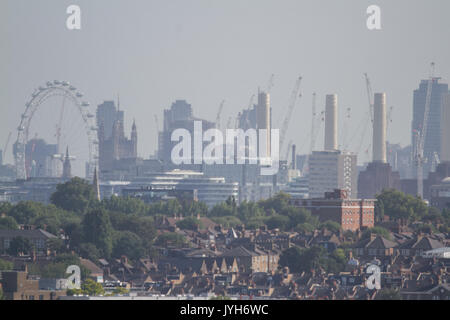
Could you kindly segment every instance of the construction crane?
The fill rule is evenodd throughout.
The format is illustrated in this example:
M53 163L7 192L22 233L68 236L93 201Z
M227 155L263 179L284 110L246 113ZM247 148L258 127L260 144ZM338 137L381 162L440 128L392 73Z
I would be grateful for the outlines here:
M288 147L287 147L285 159L286 159L288 164L289 161L289 156L293 143L293 142L291 139L288 144Z
M255 94L251 94L253 95L250 98L250 100L248 106L246 110L245 118L245 122L244 126L246 126L242 129L246 129L250 128L249 114L251 107L252 107L255 96Z
M272 74L269 80L266 91L267 94L270 94L272 88L274 84L274 76L276 75Z
M434 78L434 69L435 65L433 61L431 64L430 78L428 80L426 97L424 111L424 117L421 130L417 130L417 135L415 143L414 158L417 170L417 195L423 199L423 164L427 162L427 160L424 156L424 145L427 133L429 113L430 113L430 109L432 90L432 86Z
M316 142L318 132L320 129L320 125L323 120L323 112L321 113L321 117L317 117L316 102L316 98L317 96L315 92L313 92L312 97L312 115L310 139L309 153L306 157L305 161L304 161L302 170L302 174L308 171L308 166L309 158L312 153L314 150Z
M391 106L389 109L389 110L387 114L386 130L387 132L388 130L390 123L392 123L392 115L394 107L395 106Z
M220 130L221 125L220 124L221 119L221 115L225 102L225 100L222 100L221 104L220 104L216 118L216 128Z
M363 130L360 142L357 148L357 154L359 154L366 135L366 133L370 123L373 123L374 119L373 120L374 114L373 110L374 108L373 95L371 83L367 73L364 73L365 80L369 106L369 113L367 119L364 123ZM368 148L367 151L368 153Z
M13 132L9 132L6 142L3 149L3 158L5 158L5 155L7 151L7 147L8 148L12 133Z
M288 107L288 110L284 120L282 124L280 135L280 144L279 149L282 150L283 145L286 135L290 120L291 120L293 111L298 97L300 97L300 88L302 77L300 76L297 80L295 84L295 86L292 92Z

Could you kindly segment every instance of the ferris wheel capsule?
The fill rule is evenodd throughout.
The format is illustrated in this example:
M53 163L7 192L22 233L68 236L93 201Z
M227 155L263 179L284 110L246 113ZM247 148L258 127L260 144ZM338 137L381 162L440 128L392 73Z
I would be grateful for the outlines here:
M94 118L94 115L92 113L88 113L87 116L89 118Z
M78 97L83 97L83 94L81 92L77 92L76 95Z
M75 88L77 87L71 86L70 85L69 90L73 91L77 89Z
M90 103L88 102L84 102L81 104L83 107L87 107L90 106Z
M60 85L61 83L61 81L57 80L52 81L55 83L53 84Z
M46 83L47 87L48 87L52 86L52 82L49 81Z
M66 81L63 81L62 84L63 86L67 86L70 84Z

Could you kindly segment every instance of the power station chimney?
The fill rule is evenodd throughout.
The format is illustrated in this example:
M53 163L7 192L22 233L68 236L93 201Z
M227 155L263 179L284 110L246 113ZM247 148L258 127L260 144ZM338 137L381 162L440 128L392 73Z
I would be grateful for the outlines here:
M258 92L257 119L257 129L267 129L266 139L267 153L266 155L259 154L259 156L263 156L270 157L271 153L271 145L270 141L271 135L270 128L271 130L271 119L270 114L271 116L270 103L270 94L263 92Z
M386 93L375 93L374 98L374 111L373 134L373 162L377 162L386 163L386 120L387 122L386 113Z
M450 162L450 93L446 93L448 94L443 94L442 99L441 122L441 151L440 162Z
M331 94L326 96L325 117L325 140L324 147L325 151L332 150L338 150L337 131L337 125L338 121L337 112L337 94Z

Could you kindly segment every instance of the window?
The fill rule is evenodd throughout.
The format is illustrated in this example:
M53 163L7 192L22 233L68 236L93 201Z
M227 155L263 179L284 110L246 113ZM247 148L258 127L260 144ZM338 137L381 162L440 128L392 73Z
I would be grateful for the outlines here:
M44 300L44 296L43 295L39 295L39 300Z
M29 298L29 300L34 300L34 295L30 295Z

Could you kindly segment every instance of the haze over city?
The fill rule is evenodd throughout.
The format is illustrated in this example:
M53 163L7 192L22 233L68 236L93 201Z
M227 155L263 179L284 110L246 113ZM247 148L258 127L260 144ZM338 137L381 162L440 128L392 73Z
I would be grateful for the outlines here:
M450 45L448 41L450 3L446 1L252 1L74 1L82 8L82 30L70 31L65 27L66 9L73 1L2 1L0 5L0 37L4 45L0 51L0 107L0 144L4 144L9 132L13 132L13 141L26 103L35 89L49 80L67 80L85 94L85 99L95 106L106 100L116 100L120 94L121 107L125 112L125 131L130 132L132 120L136 118L139 134L138 154L145 158L156 152L157 142L154 113L162 120L162 112L178 99L184 99L192 105L195 116L214 121L221 100L226 100L222 118L223 123L247 107L250 96L266 86L271 74L275 74L271 97L273 112L273 127L281 126L296 79L300 74L303 78L301 87L302 97L296 105L288 132L288 138L293 140L299 153L308 153L312 93L317 92L317 111L324 110L325 94L336 93L339 98L339 145L348 144L351 151L355 151L359 139L361 122L366 120L368 110L367 95L363 73L368 72L375 92L387 92L387 108L394 106L387 136L389 143L411 144L412 94L421 80L428 77L430 61L436 62L436 74L446 82L450 73ZM366 28L366 8L374 3L381 7L382 30L371 31ZM359 163L370 161L362 150L358 158ZM363 150L371 144L371 134L367 132ZM317 138L316 149L322 148L323 133ZM8 163L14 162L10 149L5 156ZM346 121L347 108L351 108L351 119ZM347 127L346 141L343 141L343 127ZM50 127L43 116L40 125Z

